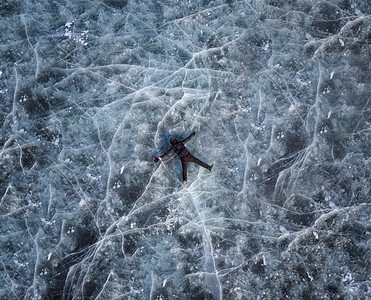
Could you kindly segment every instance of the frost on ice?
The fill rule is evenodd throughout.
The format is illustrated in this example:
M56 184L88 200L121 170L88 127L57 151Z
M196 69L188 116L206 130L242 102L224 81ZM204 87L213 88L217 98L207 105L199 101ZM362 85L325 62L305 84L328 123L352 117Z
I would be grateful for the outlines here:
M0 7L1 36L0 96L0 299L223 299L367 299L371 296L370 267L370 103L371 11L367 1L93 1L31 2L14 0ZM194 129L198 137L186 146L200 159L214 164L213 173L190 165L188 172L189 186L183 188L179 160L170 157L162 164L154 164L152 158L169 148L169 139L186 137Z

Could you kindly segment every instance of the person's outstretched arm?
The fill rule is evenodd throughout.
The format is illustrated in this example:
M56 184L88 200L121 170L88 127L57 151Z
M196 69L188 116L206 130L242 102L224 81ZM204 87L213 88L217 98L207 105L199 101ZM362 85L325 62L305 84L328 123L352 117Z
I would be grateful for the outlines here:
M190 136L189 136L181 142L184 144L186 143L195 135L195 131L193 131Z
M167 156L172 152L173 152L173 148L171 148L159 157L154 158L154 161L157 162L160 160L161 160Z

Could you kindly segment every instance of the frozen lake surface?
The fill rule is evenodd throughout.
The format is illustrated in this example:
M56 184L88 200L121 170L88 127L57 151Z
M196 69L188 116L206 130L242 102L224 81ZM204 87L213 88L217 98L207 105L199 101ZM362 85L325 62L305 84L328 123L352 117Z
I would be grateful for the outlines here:
M4 1L0 5L0 299L310 299L371 299L371 157L371 6L364 0L325 0L165 1L104 0L98 1ZM188 185L182 184L180 159L173 155L156 164L152 160L170 148L169 138L185 139L194 130L197 135L186 145L192 154L214 167L212 173L194 164L188 168Z

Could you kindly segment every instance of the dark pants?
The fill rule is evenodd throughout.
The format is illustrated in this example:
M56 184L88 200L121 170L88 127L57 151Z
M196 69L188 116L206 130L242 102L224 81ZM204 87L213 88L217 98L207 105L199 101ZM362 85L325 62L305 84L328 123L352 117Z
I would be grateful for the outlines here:
M211 171L212 168L213 167L203 162L190 154L188 154L188 155L181 158L183 173L183 181L187 181L187 171L188 163L191 162L195 163Z

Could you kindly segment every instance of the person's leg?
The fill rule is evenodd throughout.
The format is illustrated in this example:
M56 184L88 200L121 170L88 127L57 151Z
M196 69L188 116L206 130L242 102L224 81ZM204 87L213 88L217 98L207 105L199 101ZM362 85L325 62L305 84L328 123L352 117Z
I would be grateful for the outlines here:
M184 159L181 159L182 165L183 182L184 185L188 184L187 183L187 169L188 161Z
M195 157L191 155L189 155L188 160L189 161L197 164L209 170L210 172L212 169L213 165L211 165L211 166L203 162Z

